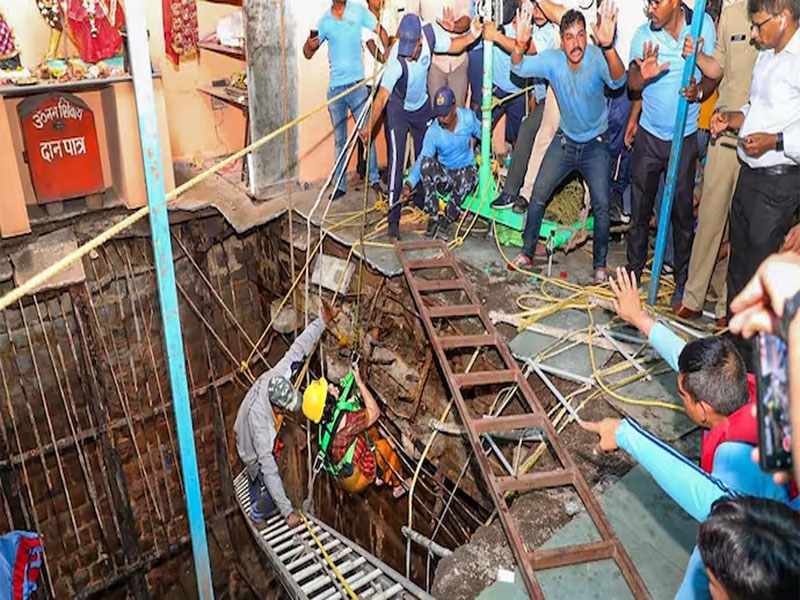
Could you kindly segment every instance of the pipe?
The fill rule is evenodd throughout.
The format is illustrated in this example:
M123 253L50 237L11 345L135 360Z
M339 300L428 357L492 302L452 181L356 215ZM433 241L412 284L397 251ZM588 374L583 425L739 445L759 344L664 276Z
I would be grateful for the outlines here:
M199 599L212 600L214 596L193 429L173 260L160 144L143 0L132 0L126 6L129 55L135 95L147 193L154 255L159 292L161 312L180 453Z
M441 558L444 558L452 555L453 551L438 544L422 534L406 526L402 526L401 530L404 536L428 550L433 554Z
M491 158L492 136L492 102L493 80L493 49L494 43L483 39L483 46L482 111L481 148L481 159L479 175L478 197L483 198L488 194L488 189L491 184ZM484 2L484 22L493 20L493 1Z
M659 223L654 256L652 264L650 286L648 296L648 303L654 306L657 300L664 257L678 175L678 170L684 139L684 134L688 110L688 101L683 95L679 95L679 101L673 136L670 156L659 218ZM691 36L696 41L702 34L702 28L705 16L706 0L695 0L693 12L694 17L691 26ZM681 85L681 89L688 86L696 68L696 51L685 60Z

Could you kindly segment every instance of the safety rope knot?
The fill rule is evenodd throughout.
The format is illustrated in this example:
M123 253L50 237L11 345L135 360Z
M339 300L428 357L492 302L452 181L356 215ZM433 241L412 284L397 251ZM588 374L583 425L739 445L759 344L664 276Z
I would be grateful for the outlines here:
M374 206L374 210L379 212L388 211L388 201L382 196L377 200L375 201Z
M242 373L249 372L249 365L248 361L244 360L242 360L240 366L240 372Z

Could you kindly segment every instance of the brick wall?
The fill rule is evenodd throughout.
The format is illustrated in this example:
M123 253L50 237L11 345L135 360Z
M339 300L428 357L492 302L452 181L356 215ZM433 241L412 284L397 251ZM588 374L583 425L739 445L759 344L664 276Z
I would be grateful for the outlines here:
M0 321L0 363L6 383L0 390L2 503L0 510L0 531L15 529L38 530L44 538L48 571L56 598L93 593L100 597L126 597L132 551L123 544L125 527L131 528L149 593L156 597L195 597L194 577L169 386L150 241L144 237L115 238L84 260L87 284L25 298L21 308L5 310ZM277 260L280 225L267 226L246 236L236 236L223 220L216 217L179 224L172 228L252 339L257 339L268 322L269 303L286 284ZM210 371L217 377L230 373L249 352L249 345L225 315L194 267L175 243L176 271L179 284L220 338L217 342L180 292L181 318L191 391L207 386ZM213 413L218 407L223 415L230 469L238 469L231 426L245 388L234 381L218 388L219 408L207 393L193 395L192 412L205 516L208 522L230 511L222 490L228 483L220 476ZM231 589L250 589L239 580L236 567L211 535L214 582L228 594ZM114 502L114 474L108 456L117 455L126 490L121 502ZM124 519L121 505L129 504L132 520ZM102 587L116 579L118 586ZM237 362L221 346L227 346Z

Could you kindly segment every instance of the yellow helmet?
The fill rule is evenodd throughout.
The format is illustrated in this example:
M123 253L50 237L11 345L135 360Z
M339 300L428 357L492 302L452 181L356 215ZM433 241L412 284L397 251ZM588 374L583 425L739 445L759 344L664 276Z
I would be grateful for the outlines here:
M302 411L307 418L315 423L319 423L322 417L326 402L328 391L328 384L325 378L321 378L308 385L303 395Z

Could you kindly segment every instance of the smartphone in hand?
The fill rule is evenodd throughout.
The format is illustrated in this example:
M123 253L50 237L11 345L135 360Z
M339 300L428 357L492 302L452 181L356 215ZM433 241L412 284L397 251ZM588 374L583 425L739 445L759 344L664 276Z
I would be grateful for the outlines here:
M755 340L756 359L758 439L761 469L768 472L787 470L792 467L791 444L790 404L786 345L779 337L768 334L760 334Z
M317 38L319 34L318 30L314 29L311 29L310 32L310 37L313 38Z

